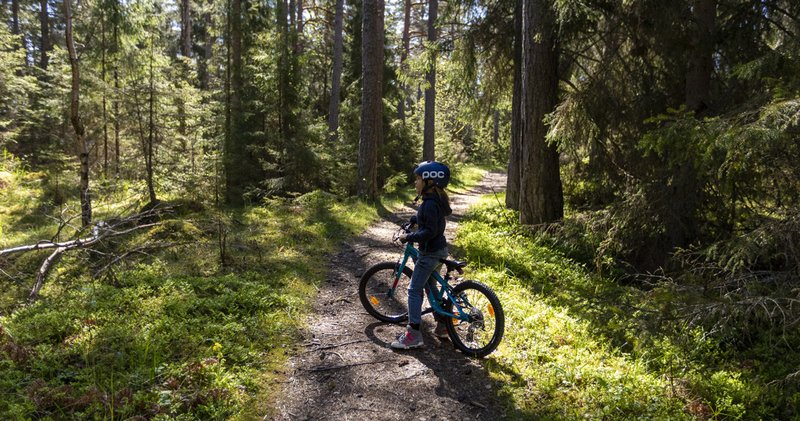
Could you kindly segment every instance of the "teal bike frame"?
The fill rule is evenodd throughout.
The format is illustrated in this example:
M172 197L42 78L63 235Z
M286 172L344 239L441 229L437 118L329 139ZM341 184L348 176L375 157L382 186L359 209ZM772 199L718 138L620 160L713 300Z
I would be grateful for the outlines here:
M446 317L457 319L461 321L469 322L469 315L465 313L452 294L452 288L448 282L451 279L450 272L454 270L460 271L460 269L447 265L443 259L441 263L446 265L447 269L445 277L442 277L437 269L431 275L441 287L439 288L429 288L430 284L426 283L425 290L431 307L422 311L422 315L432 312L439 314ZM396 265L394 275L395 279L391 289L387 295L391 298L397 291L396 290L399 280L403 273L403 268L407 265L409 258L415 261L420 257L420 253L410 241L405 246L403 255ZM448 312L443 305L445 299L453 303L453 307L458 314Z

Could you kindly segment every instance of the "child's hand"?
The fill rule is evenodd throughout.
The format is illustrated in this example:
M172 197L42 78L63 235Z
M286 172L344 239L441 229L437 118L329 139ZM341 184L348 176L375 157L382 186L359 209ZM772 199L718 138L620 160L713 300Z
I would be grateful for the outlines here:
M405 243L407 242L407 238L408 234L407 233L403 233L399 235L399 240L402 242L400 243Z

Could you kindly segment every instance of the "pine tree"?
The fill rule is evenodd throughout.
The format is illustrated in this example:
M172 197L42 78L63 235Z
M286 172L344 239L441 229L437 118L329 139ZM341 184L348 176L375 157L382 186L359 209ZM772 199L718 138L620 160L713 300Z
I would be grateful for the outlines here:
M378 194L377 175L377 170L379 159L379 146L383 141L383 124L382 81L384 53L384 0L363 0L362 46L362 76L361 127L359 144L357 192L359 196L374 199Z
M520 222L524 224L539 224L557 221L563 217L563 196L559 168L559 155L556 147L546 143L547 127L544 120L546 115L554 110L558 97L558 48L556 40L557 28L554 14L547 1L541 0L523 1L522 12L522 57L521 106L520 115L523 120L521 133L522 149L520 192Z

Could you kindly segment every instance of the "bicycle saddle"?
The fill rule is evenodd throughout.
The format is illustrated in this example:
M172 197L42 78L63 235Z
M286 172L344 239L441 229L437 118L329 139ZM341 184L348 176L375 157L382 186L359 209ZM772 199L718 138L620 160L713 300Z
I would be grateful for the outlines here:
M463 268L468 265L468 261L460 261L444 259L440 259L440 262L446 265L447 272L456 271L460 274L463 274Z

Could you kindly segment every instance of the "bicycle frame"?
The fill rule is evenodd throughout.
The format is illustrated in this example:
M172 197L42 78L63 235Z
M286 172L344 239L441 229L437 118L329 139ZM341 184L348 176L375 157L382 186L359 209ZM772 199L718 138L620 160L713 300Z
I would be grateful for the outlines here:
M425 288L431 307L423 311L422 314L426 314L432 311L444 316L462 321L469 321L469 315L465 313L453 295L451 294L452 288L447 281L450 277L448 272L447 278L443 278L438 271L434 271L431 275L441 287L437 288ZM390 298L395 292L403 269L407 264L409 259L417 260L421 253L415 248L411 242L407 242L405 246L403 256L399 259L395 269L394 282L388 294ZM440 305L445 297L451 301L458 314L448 312Z

